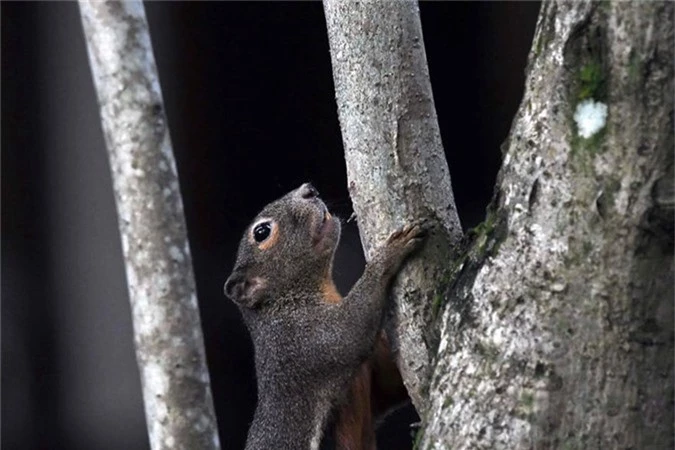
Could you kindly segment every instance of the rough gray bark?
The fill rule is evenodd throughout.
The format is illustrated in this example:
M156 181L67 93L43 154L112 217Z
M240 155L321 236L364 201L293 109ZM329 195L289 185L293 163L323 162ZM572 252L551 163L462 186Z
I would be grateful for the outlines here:
M673 447L673 33L673 3L585 2L544 2L531 51L525 94L507 142L492 212L460 267L442 318L440 347L431 387L422 448L570 448L620 448L653 449ZM607 107L606 122L591 134L579 111L590 102Z
M526 91L504 150L504 158L493 202L485 222L469 234L472 239L463 256L452 264L440 318L440 343L434 359L428 395L416 403L424 421L417 447L438 449L593 448L667 449L673 447L673 209L675 202L673 183L673 4L668 2L550 2L543 3L528 66ZM346 126L363 107L355 94L340 94L340 89L366 89L345 84L336 74L340 115L349 165L353 147L367 145L373 132L387 137L388 129ZM361 61L361 68L344 58L331 36L334 70L346 72L368 69L366 80L353 81L374 86L388 73ZM350 28L354 40L375 39L381 25ZM330 32L333 12L348 15L364 6L335 5L326 7ZM380 108L368 112L380 118L396 100L379 97ZM353 196L356 207L365 208L375 201L370 197ZM376 172L393 165L391 156L369 169ZM370 20L387 24L387 13L377 10ZM359 189L377 178L356 174ZM417 148L399 147L396 158L401 159ZM388 33L397 37L401 29L388 24ZM376 186L374 191L399 202L398 194L380 193ZM428 351L424 348L400 349L404 352ZM375 226L361 219L360 229ZM396 58L382 48L385 60Z
M151 449L216 449L220 447L203 342L190 254L176 169L144 10L141 1L123 2L80 1L80 8L94 82L99 100L104 137L108 148L133 318L137 360L139 364Z
M433 319L438 305L437 284L462 236L462 232L454 202L449 173L443 150L429 78L417 3L411 2L349 2L324 1L340 123L343 137L350 195L353 201L366 258L395 230L417 218L432 217L439 223L440 229L432 238L423 255L407 264L393 290L396 306L394 342L398 351L398 364L414 403L420 409L429 378L429 367L439 339L428 325Z

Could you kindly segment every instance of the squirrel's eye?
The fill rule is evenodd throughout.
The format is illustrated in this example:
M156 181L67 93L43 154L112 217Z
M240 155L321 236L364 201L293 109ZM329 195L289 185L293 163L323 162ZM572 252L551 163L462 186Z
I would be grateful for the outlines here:
M271 226L269 222L265 222L255 226L253 233L255 241L259 243L264 241L270 236L271 230Z

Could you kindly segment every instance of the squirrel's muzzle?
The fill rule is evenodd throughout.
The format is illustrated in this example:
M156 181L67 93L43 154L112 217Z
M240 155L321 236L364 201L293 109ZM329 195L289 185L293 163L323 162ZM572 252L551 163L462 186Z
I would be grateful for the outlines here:
M314 186L310 183L305 183L299 187L296 191L296 193L299 197L307 200L319 197L319 193Z

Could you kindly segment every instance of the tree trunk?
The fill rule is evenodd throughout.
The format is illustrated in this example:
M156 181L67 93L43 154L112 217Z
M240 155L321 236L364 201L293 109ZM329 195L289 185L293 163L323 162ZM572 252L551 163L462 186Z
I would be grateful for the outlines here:
M448 168L444 155L429 78L417 3L410 2L350 2L331 0L324 2L339 115L343 137L350 195L353 201L366 258L395 230L417 218L428 217L438 222L440 228L431 238L422 256L407 264L393 289L396 308L390 336L406 386L416 407L421 408L428 385L431 362L438 343L438 336L428 324L433 321L440 303L436 280L443 278L447 264L459 246L462 232L454 201Z
M471 242L463 256L453 263L440 313L440 344L435 355L428 394L416 403L424 423L417 442L420 448L514 449L519 448L614 449L673 449L673 209L675 202L673 183L673 3L664 2L554 2L543 3L528 66L525 95L504 148L504 160L487 220L470 234ZM344 64L330 40L335 71L357 72L359 66L335 67ZM336 81L343 134L348 108L340 98L340 83ZM358 83L378 83L387 72L374 71ZM390 103L402 101L383 98L373 116L382 117ZM425 352L423 348L404 348L417 343L401 340L401 353ZM346 151L361 139L361 134L345 136ZM372 200L354 196L355 207L366 208ZM398 148L397 158L416 152L418 148ZM397 35L401 28L389 27L381 33ZM377 22L385 14L380 11L370 17ZM367 131L386 136L386 128ZM355 101L349 108L365 108ZM364 33L379 29L371 24ZM391 120L400 130L406 126ZM369 222L359 221L361 230Z
M80 8L92 72L100 106L103 132L109 153L134 325L136 355L140 370L151 449L219 449L219 442L207 368L190 254L176 169L144 10L141 1L125 2L80 1Z

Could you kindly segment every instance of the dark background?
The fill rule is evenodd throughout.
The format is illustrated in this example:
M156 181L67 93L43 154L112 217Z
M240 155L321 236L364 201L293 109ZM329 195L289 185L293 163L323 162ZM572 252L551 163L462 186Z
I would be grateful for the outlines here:
M2 3L2 143L2 448L9 449L148 449L138 372L133 351L131 323L108 162L76 3ZM241 449L255 403L255 387L250 344L236 309L222 294L222 285L230 270L241 231L263 205L305 181L312 181L336 213L344 218L351 214L322 5L318 3L147 3L146 6L181 182L222 448ZM422 3L421 15L434 95L460 216L465 229L481 221L500 164L500 143L505 139L522 93L525 66L539 3L468 3ZM336 263L336 281L344 293L358 276L364 261L354 224L347 225ZM410 408L390 419L380 437L381 448L410 448L410 423L416 419Z

